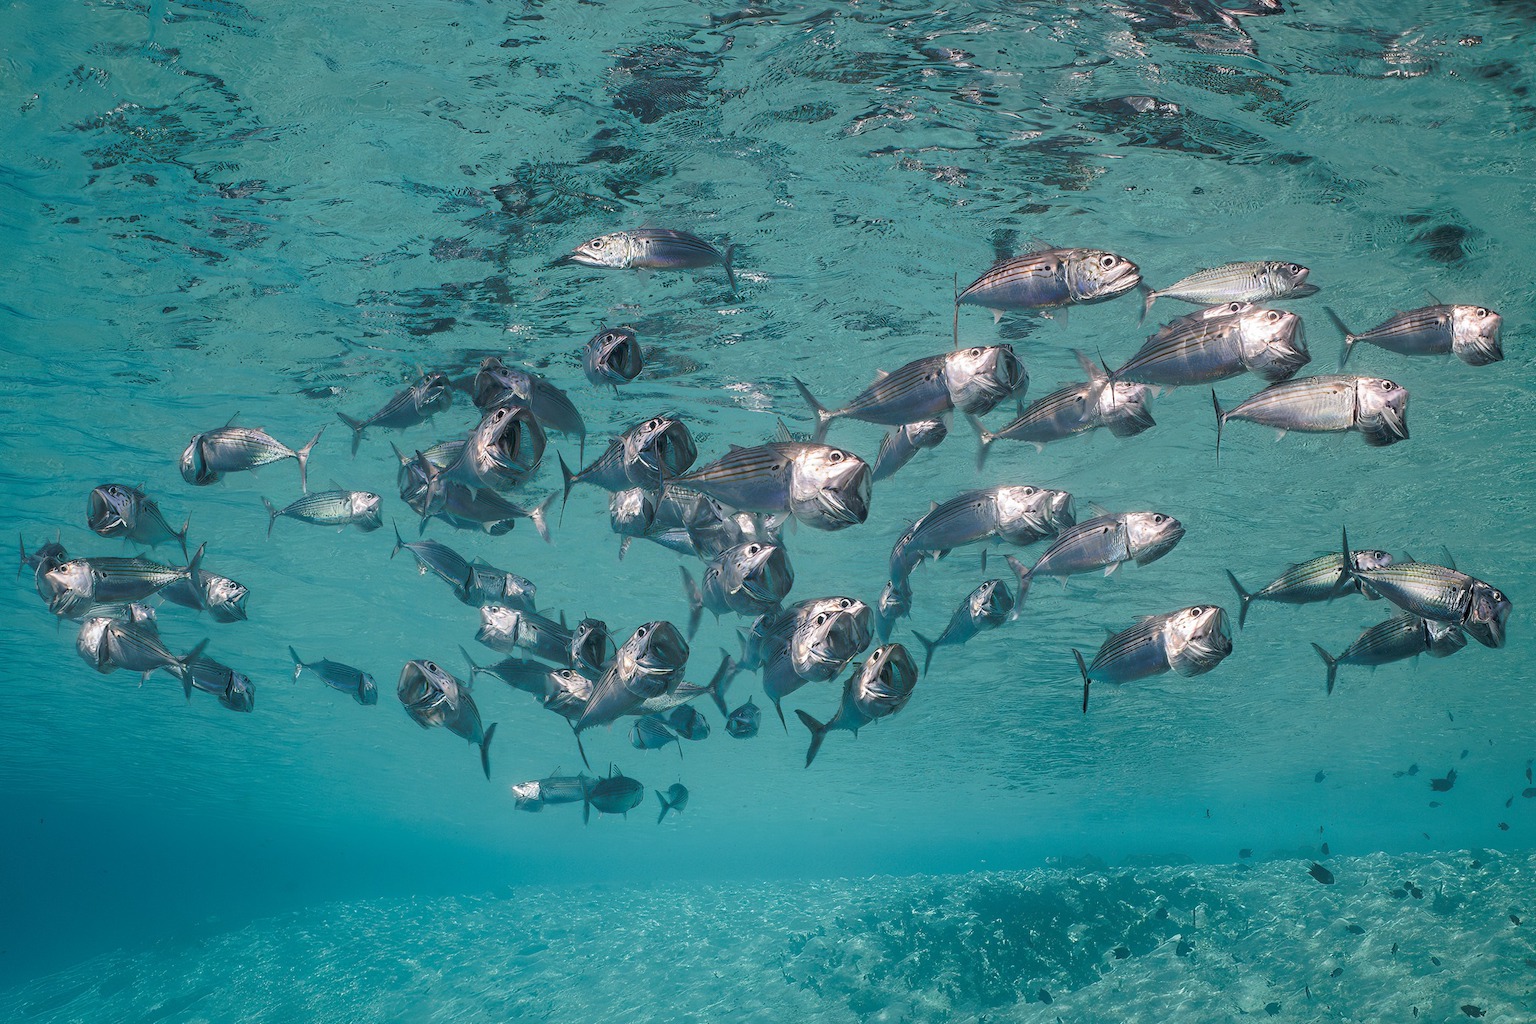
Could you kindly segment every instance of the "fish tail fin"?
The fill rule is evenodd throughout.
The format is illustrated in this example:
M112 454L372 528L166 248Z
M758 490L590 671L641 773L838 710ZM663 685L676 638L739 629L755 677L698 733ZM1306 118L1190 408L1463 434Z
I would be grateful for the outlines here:
M172 534L177 538L185 559L187 556L187 543L190 527L190 513L184 520L183 525L179 533Z
M726 702L726 693L739 669L737 662L722 648L722 661L710 683L705 688L724 717L730 717Z
M990 447L996 441L996 436L989 432L979 418L973 415L967 414L967 419L975 431L978 437L978 450L976 460L976 467L979 472L984 466Z
M288 652L294 664L293 680L296 682L304 667L301 659L292 645L288 647Z
M365 427L363 423L337 411L336 416L353 431L351 446L351 453L354 458L358 451Z
M276 518L280 515L280 511L267 499L263 496L262 501L269 515L269 524L266 538L270 539L275 523Z
M1139 323L1144 323L1148 317L1151 309L1155 301L1158 296L1157 292L1144 284L1140 286L1143 296L1143 306Z
M195 647L182 657L176 660L172 671L182 682L185 698L190 702L193 683L192 662L201 657L209 642L208 638L204 638Z
M685 566L679 566L689 607L688 638L691 642L702 619L703 605L702 595Z
M18 545L20 558L16 575L16 579L19 581L21 571L27 564L27 554L24 544L24 540L20 534L18 534Z
M733 268L734 244L727 244L724 251L723 260L723 264L729 285L733 294L738 294L738 289Z
M1225 571L1240 601L1239 622L1239 628L1243 628L1253 595L1245 590L1230 569Z
M1018 583L1013 607L1009 615L1009 621L1015 621L1020 615L1032 583L1033 569L1026 566L1012 555L1005 555L1005 560L1015 573L1017 577Z
M774 706L782 725L787 735L787 726L781 704L781 699L775 698L773 701Z
M459 644L459 649L470 668L470 678L471 686L479 673L488 671L485 667L478 665L473 659L465 647Z
M633 539L632 537L624 537L621 541L618 556L618 560L622 562L630 546Z
M1313 642L1312 647L1324 661L1327 668L1327 673L1325 682L1327 694L1331 695L1335 686L1338 663L1338 659L1330 655L1320 646Z
M913 635L924 647L926 652L923 669L923 675L925 676L930 664L935 650L938 645L937 641L933 641L928 639L914 629L912 631Z
M557 458L562 476L563 484L562 507L559 521L563 524L563 513L571 490L576 480L576 476L564 461L563 456L557 453Z
M1080 652L1074 648L1072 651L1081 675L1083 683L1082 712L1085 716L1088 708L1090 679L1086 665Z
M310 440L295 453L300 468L301 486L301 491L307 494L307 465L312 450L327 428L323 425Z
M528 512L528 517L545 543L552 543L551 537L547 523L547 510L555 495L553 491Z
M186 566L187 577L193 588L198 593L202 593L203 589L202 582L202 572L201 567L206 548L206 543L200 545Z
M1329 595L1328 601L1338 596L1347 586L1349 582L1355 578L1353 572L1353 559L1348 542L1347 533L1347 527L1341 527L1341 564L1339 577Z
M396 537L396 543L391 552L390 558L393 559L403 547L405 543L399 531L397 522L392 519L392 524Z
M816 421L816 425L812 437L813 443L821 443L826 436L830 423L836 417L816 400L806 385L796 377L792 377L801 395L809 406Z
M490 776L489 748L497 727L498 723L492 723L484 732L479 747L481 763L485 777L489 780Z
M797 709L795 714L811 733L810 743L806 755L805 768L809 767L820 748L829 730L827 725L819 722L805 711Z
M1339 364L1340 370L1344 368L1351 353L1353 346L1357 340L1357 336L1353 333L1332 308L1325 306L1324 311L1343 336L1343 340Z
M1216 443L1215 448L1216 460L1219 464L1220 447L1222 432L1227 415L1220 405L1214 387L1211 392L1212 401L1216 419Z
M669 803L661 792L654 791L661 806L661 810L655 822L659 825L663 821L666 815L674 806Z

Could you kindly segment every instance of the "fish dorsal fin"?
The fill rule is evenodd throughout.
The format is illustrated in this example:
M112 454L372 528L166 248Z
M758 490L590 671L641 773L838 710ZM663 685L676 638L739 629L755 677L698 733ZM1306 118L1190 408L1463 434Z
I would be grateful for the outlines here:
M1101 367L1080 350L1073 349L1073 354L1089 377L1090 382L1096 383L1108 379L1108 372Z
M232 415L225 425L225 429L234 426L240 414L238 411Z
M930 514L934 511L940 507L940 503L936 501L931 501L929 506L928 513Z
M794 439L786 425L780 418L777 424L776 440L785 443L792 443Z
M1038 237L1034 237L1029 240L1027 245L1023 250L1024 253L1037 253L1051 251L1057 249L1058 247L1049 242Z
M875 380L877 381L882 380L890 375L889 371L878 369L875 372Z
M744 446L733 443L728 443L728 452L734 452L744 450Z
M1096 502L1090 502L1089 506L1095 517L1104 517L1113 515L1113 513L1102 505Z
M1438 297L1432 292L1427 289L1425 291L1426 296L1430 299L1433 305L1444 305Z

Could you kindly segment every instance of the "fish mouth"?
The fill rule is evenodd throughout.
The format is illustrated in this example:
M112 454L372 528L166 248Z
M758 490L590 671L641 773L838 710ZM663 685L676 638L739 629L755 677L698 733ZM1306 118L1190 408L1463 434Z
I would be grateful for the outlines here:
M1155 561L1163 556L1173 549L1185 535L1185 529L1180 525L1176 525L1166 531L1152 544L1135 554L1134 559L1138 566L1143 566Z
M103 486L92 490L89 496L88 525L93 531L105 536L117 531L125 531L130 528L124 503L114 499L113 493Z
M1284 298L1302 298L1311 296L1317 294L1320 290L1319 286L1300 280L1285 293Z
M1135 436L1155 426L1156 422L1151 413L1149 405L1143 401L1124 403L1117 408L1116 413L1106 425L1114 436L1123 438Z

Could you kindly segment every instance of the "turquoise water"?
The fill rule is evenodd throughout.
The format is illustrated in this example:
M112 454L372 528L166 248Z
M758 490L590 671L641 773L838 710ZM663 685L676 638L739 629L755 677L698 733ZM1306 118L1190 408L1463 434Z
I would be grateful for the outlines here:
M1300 1020L1461 1019L1463 1003L1505 1022L1536 1014L1527 925L1532 846L1530 657L1533 244L1532 7L1520 4L1313 4L1229 27L1136 5L800 6L425 3L376 11L322 3L284 9L168 2L4 5L0 243L11 267L0 316L10 396L0 407L6 520L30 549L59 532L71 555L133 552L84 528L86 493L104 481L141 484L208 549L207 566L250 586L250 621L225 625L166 604L160 626L173 651L199 642L254 681L255 712L237 715L161 676L96 675L23 579L0 592L10 679L0 703L0 1009L5 1019L223 1020L282 1002L324 1019L679 1019L1055 1019L1227 1020L1240 1012ZM580 765L567 728L524 696L484 679L474 695L497 729L488 783L462 740L411 725L393 692L403 662L430 657L461 673L477 616L391 549L390 518L411 530L388 441L419 447L463 433L479 419L462 395L428 427L370 432L354 459L336 413L372 413L423 366L461 375L491 353L549 375L583 409L592 442L665 410L686 420L705 460L811 422L791 375L829 403L853 396L881 370L949 348L954 288L1035 239L1126 254L1155 287L1224 260L1276 257L1310 266L1319 296L1282 303L1305 319L1315 373L1334 369L1338 342L1324 303L1358 329L1432 300L1486 304L1504 315L1506 360L1482 368L1360 347L1349 365L1409 387L1411 440L1392 447L1229 424L1219 466L1205 388L1160 395L1148 433L998 447L978 475L968 426L876 488L869 522L839 533L786 532L797 579L791 597L879 594L891 544L933 502L979 484L1036 483L1115 509L1160 508L1184 521L1186 539L1155 565L1037 587L1021 621L940 653L904 712L853 737L834 734L807 771L803 728L767 717L753 741L715 735L684 750L634 751L622 725L584 737L595 768L613 761L650 787L689 786L689 808L657 828L654 797L626 819L514 811L509 785ZM1144 615L1233 597L1223 569L1254 585L1336 544L1343 524L1357 543L1456 563L1512 595L1508 646L1342 674L1330 697L1311 641L1336 652L1388 612L1354 598L1305 607L1257 605L1217 671L1099 689L1086 717L1072 655ZM638 542L620 562L600 492L578 487L546 546L526 524L499 538L429 528L427 535L536 581L540 610L607 619L622 636L649 618L687 619L676 554ZM186 439L234 416L296 446L325 424L310 479L384 494L386 528L370 535L280 521L269 541L261 502L298 496L291 463L195 489L176 470ZM1054 319L961 309L961 343L1012 342L1040 395L1081 377L1073 347L1123 362L1147 335L1134 294ZM588 237L649 224L735 244L736 294L719 272L609 274L554 263ZM893 639L936 633L984 573L972 548L914 573L915 608ZM584 381L579 349L601 324L630 323L651 351L647 373L617 394ZM287 645L374 673L376 708L291 674ZM705 682L735 625L704 617L688 677ZM845 420L831 439L873 459L881 429ZM836 706L835 686L818 682L787 701L822 718ZM519 502L559 489L561 438ZM1126 115L1104 100L1154 94L1178 112ZM981 954L980 923L1003 931L1009 951ZM1242 377L1216 385L1225 406L1258 388ZM761 689L749 674L732 685L732 706ZM1314 860L1333 866L1333 888L1307 877ZM1155 321L1191 309L1160 299ZM1424 900L1390 894L1414 878Z

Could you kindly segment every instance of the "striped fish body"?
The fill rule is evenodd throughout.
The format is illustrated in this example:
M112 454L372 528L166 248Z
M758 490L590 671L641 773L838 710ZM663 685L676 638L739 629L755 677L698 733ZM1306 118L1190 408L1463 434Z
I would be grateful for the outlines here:
M587 431L582 416L568 395L541 375L505 365L500 358L492 356L484 359L470 386L474 405L485 413L501 405L513 405L526 407L545 428L579 436L584 442Z
M546 692L547 678L551 672L549 664L513 657L509 657L488 666L477 665L471 660L471 683L481 673L489 674L501 680L513 689L528 693L542 698Z
M673 743L680 743L679 737L674 733L665 721L654 715L647 714L637 719L630 729L629 741L636 749L647 750L656 750Z
M1121 683L1142 679L1168 671L1170 666L1163 640L1164 616L1154 616L1147 618L1133 626L1110 637L1102 646L1087 670L1088 677L1096 682Z
M477 488L473 490L461 484L449 483L444 492L445 501L441 510L431 517L443 520L458 529L481 530L492 536L499 536L511 530L518 519L530 519L542 538L549 540L544 510L553 497L553 493L531 509L514 504L489 488Z
M1090 430L1098 424L1097 385L1086 382L1064 387L1031 403L1020 416L997 431L985 431L982 435L985 443L1000 439L1032 443L1041 448L1046 444Z
M1055 540L1030 571L1031 576L1051 576L1063 578L1116 566L1137 557L1139 552L1133 551L1128 521L1124 515L1111 514L1095 517L1061 531ZM1182 528L1177 528L1177 521L1157 513L1152 513L1159 518L1159 525L1172 523L1178 534L1160 546L1153 558L1158 557L1172 547L1182 535Z
M81 614L94 604L128 603L143 600L172 583L189 575L190 567L168 567L142 558L105 558L75 559L61 563L37 578L37 589L54 615L64 617Z
M1219 381L1250 370L1272 382L1287 379L1309 361L1300 318L1289 312L1269 310L1245 302L1231 302L1208 308L1170 322L1149 339L1131 359L1113 374L1114 378L1170 387Z
M458 461L443 470L443 476L474 486L480 484L501 490L512 488L525 481L539 465L547 445L547 436L529 409L502 405L490 411L470 435Z
M754 512L788 511L805 524L828 531L863 522L867 518L870 484L868 465L852 453L825 445L799 442L772 442L748 448L737 448L707 466L677 478L676 483L703 493L733 508Z
M884 425L899 425L939 416L953 408L945 372L947 355L936 355L912 361L889 373L885 374L840 409L825 411L821 418L824 423L832 419L847 417Z
M146 677L156 670L166 669L190 687L189 661L200 654L206 641L185 657L178 658L166 648L154 627L145 628L125 621L102 618L86 619L77 640L77 648L83 659L103 674L124 670Z
M1479 581L1468 575L1447 567L1420 562L1395 562L1389 565L1369 570L1356 570L1353 574L1363 587L1413 615L1442 622L1461 623L1466 617L1471 603L1473 588Z
M1503 356L1500 336L1502 319L1499 314L1485 307L1441 304L1397 313L1376 327L1358 334L1351 333L1332 310L1328 311L1344 335L1344 349L1340 366L1348 359L1355 343L1363 342L1407 356L1451 354L1470 365L1479 366L1502 360Z
M1222 608L1211 606L1193 606L1167 614L1148 617L1106 641L1085 673L1087 678L1101 682L1127 682L1172 670L1181 676L1192 677L1210 671L1231 652L1232 646Z
M596 386L615 386L633 381L643 370L642 350L636 334L631 328L621 327L599 331L583 348L583 369L589 381Z
M338 412L337 417L353 431L353 453L355 454L365 430L373 425L389 429L403 429L424 423L437 413L449 407L452 401L451 383L445 374L429 372L409 387L398 392L380 409L366 418L354 419Z
M199 569L195 580L189 575L173 581L158 592L160 596L173 603L196 610L206 610L215 621L223 623L247 620L245 603L250 591L243 584L221 575Z
M949 645L963 645L980 632L995 628L1006 621L1013 608L1013 597L1002 580L993 579L985 581L969 594L952 615L944 630L936 640L929 640L914 630L914 634L926 651L924 673L928 668L935 650L939 647Z
M468 590L471 578L471 569L468 561L450 547L435 540L424 540L416 542L404 542L397 531L397 543L390 557L403 549L410 552L418 563L418 571L424 574L430 571L446 583L462 603L469 603Z
M906 579L900 581L892 580L885 585L874 607L875 632L882 644L888 641L896 619L910 615L912 604L912 591Z
M312 672L326 685L352 697L360 704L370 706L377 703L377 689L373 677L368 673L349 665L325 659L312 663L304 663L293 648L289 647L290 658L294 663L294 682L306 669Z
M733 739L749 739L757 736L760 720L760 710L750 698L748 702L736 708L726 717L725 730Z
M250 713L254 706L254 690L248 677L206 656L200 656L189 663L190 682L193 688L215 695L223 705L231 710Z
M382 527L380 496L370 492L337 490L308 493L280 510L264 499L273 524L280 516L315 525L341 526L354 525L366 533Z
M956 300L957 305L974 305L995 310L1047 309L1066 305L1104 301L1128 292L1140 283L1139 271L1135 264L1118 255L1100 250L1068 248L1044 248L999 262L964 290Z
M138 488L120 484L104 484L93 489L88 497L87 524L97 534L104 537L122 537L138 543L153 546L168 540L176 540L186 553L186 526L178 532L167 522L157 503Z
M406 663L397 686L397 694L409 717L424 728L443 726L452 733L481 748L482 760L488 777L489 771L485 753L489 743L489 733L484 729L478 707L464 684L432 661L415 660Z
M1430 640L1426 620L1414 615L1400 615L1365 629L1354 642L1334 659L1337 663L1361 666L1376 666L1417 656L1429 652Z
M1253 593L1246 592L1232 574L1228 573L1241 602L1240 623L1245 619L1249 607L1253 601L1269 601L1296 605L1326 601L1339 592L1339 581L1342 574L1343 556L1339 553L1330 553L1290 567L1268 585ZM1392 556L1384 551L1363 550L1351 552L1356 570L1374 569L1392 564ZM1373 599L1379 596L1365 590L1357 576L1351 574L1347 588Z
M1247 261L1230 263L1196 272L1165 289L1147 292L1144 309L1148 312L1157 297L1168 297L1188 302L1205 304L1231 301L1258 302L1274 299L1305 296L1317 292L1317 287L1305 283L1309 273L1308 268L1292 263L1268 261Z
M1406 412L1408 401L1408 392L1388 379L1343 375L1325 375L1279 382L1268 387L1224 413L1217 404L1219 426L1229 419L1239 419L1270 426L1282 431L1321 432L1358 431L1370 446L1383 447L1407 438Z
M642 228L631 231L612 233L589 240L576 248L569 257L571 261L582 265L610 269L656 269L669 270L696 269L719 265L724 265L731 288L735 289L730 246L723 252L694 234L682 230L659 228Z
M687 643L671 622L657 621L640 626L621 646L610 666L595 683L591 696L575 726L577 734L595 725L608 724L628 713L643 701L677 689L689 654Z
M521 650L559 665L568 664L571 639L571 633L556 622L536 613L518 610L501 605L486 605L481 608L481 627L476 636L477 641L499 652L511 654Z
M460 600L471 605L501 604L521 611L534 611L537 586L531 581L515 573L498 569L476 558L470 565L469 582Z
M948 427L942 419L930 419L902 425L884 435L873 469L873 480L879 481L890 477L906 465L920 450L935 447L948 436Z
M291 458L299 461L302 490L305 486L307 461L311 450L323 432L324 427L302 448L294 450L257 428L227 426L193 436L182 455L180 467L184 479L189 483L200 486L217 482L227 472L248 471Z

